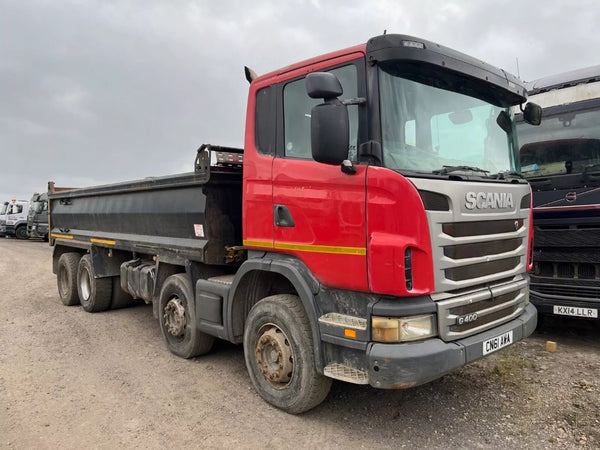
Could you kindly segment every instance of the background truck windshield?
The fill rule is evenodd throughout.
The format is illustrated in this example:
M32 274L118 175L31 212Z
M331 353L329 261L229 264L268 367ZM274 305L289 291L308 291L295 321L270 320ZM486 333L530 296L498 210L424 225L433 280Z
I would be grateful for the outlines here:
M548 176L575 173L581 173L600 170L600 108L575 111L564 111L553 114L544 112L544 118L540 127L532 127L523 122L518 122L521 168L524 177Z
M502 172L515 170L515 134L512 113L509 109L494 105L478 98L425 84L388 73L385 69L380 69L379 77L380 87L382 136L385 166L392 169L428 172L439 170L446 166L465 166L476 167L486 171L491 175Z

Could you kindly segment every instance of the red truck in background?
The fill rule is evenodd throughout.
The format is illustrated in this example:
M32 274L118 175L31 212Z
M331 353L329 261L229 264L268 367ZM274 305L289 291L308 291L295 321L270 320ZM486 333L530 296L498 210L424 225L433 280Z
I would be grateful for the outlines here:
M537 312L529 302L527 269L531 267L531 194L529 186L518 174L519 161L512 107L526 103L526 91L519 79L476 59L428 41L404 35L384 35L370 39L366 44L328 54L258 77L247 69L250 84L244 150L203 145L198 151L194 173L49 193L53 266L61 299L67 305L80 304L90 313L128 305L132 297L151 302L169 350L185 359L209 352L215 337L243 344L247 369L257 391L266 401L290 413L302 413L324 401L333 379L388 389L407 388L430 381L530 335L536 327ZM522 115L529 123L540 123L540 108L528 102Z

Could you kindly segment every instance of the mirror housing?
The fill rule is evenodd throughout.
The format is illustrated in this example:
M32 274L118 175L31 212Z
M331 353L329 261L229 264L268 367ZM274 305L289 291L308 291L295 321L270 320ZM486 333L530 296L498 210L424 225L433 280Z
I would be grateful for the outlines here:
M331 165L339 165L348 158L349 142L349 119L347 107L338 98L343 92L340 82L334 74L323 72L315 72L306 76L306 87L308 95L312 98L323 98L324 102L312 108L311 113L311 146L313 159L318 162Z
M523 110L523 119L529 124L537 126L541 124L542 114L542 107L532 102L528 102Z

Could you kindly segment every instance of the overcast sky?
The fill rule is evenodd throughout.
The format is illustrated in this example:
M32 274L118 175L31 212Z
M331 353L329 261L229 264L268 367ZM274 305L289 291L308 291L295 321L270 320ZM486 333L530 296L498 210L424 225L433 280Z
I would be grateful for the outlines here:
M261 74L316 55L366 42L371 37L386 32L414 35L459 50L516 74L528 81L554 73L600 64L600 4L595 0L522 0L517 2L474 0L310 1L290 0L192 0L134 1L0 0L0 201L16 198L29 199L34 191L44 191L50 179L58 186L80 187L192 171L195 151L203 142L242 147L248 84L242 71L245 64Z

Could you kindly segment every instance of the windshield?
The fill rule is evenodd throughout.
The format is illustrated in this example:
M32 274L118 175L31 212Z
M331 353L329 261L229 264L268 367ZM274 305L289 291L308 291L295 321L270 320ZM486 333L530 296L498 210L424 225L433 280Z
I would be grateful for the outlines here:
M445 82L444 89L390 74L402 74L401 65L391 68L380 67L381 120L384 161L386 167L396 170L405 170L430 173L444 170L444 167L464 170L468 168L477 171L482 175L490 175L517 170L515 161L516 135L511 110L468 95L448 90L457 84L456 90L468 91L464 86L469 81L455 77L452 83Z
M600 108L581 111L564 111L553 114L544 114L544 119L540 127L532 127L523 122L518 123L521 169L524 177L530 178L566 174L574 174L600 170Z

